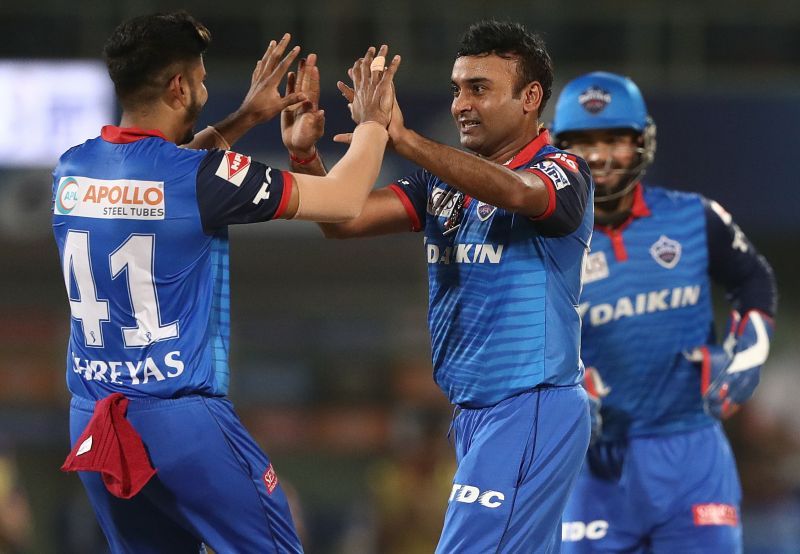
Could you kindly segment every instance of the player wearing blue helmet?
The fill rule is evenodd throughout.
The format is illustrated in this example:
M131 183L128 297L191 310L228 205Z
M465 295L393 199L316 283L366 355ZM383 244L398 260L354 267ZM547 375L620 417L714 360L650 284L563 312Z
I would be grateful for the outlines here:
M642 185L641 179L655 154L655 128L638 87L629 78L597 71L575 79L563 89L556 107L553 132L557 145L588 160L596 184L595 225L591 251L584 264L582 303L582 357L587 366L587 389L601 407L592 445L563 519L564 552L732 553L741 551L740 488L735 463L719 422L752 395L768 352L777 292L771 269L720 204L701 196ZM733 310L732 321L721 347L714 340L710 287L713 280L725 287Z

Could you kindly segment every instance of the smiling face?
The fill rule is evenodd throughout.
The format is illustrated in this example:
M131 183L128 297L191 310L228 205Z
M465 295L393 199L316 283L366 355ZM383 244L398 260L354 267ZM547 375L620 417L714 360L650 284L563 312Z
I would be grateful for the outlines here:
M458 128L461 145L485 157L491 158L508 147L521 141L523 145L529 141L530 128L536 129L538 123L537 112L541 99L541 86L536 82L526 85L520 89L516 58L506 58L493 54L475 56L462 56L456 59L451 76L453 96L451 111Z
M639 166L641 159L641 148L639 142L639 136L634 130L620 129L603 129L566 133L562 141L562 146L567 150L585 159L591 170L596 187L596 198L602 198L614 194L624 189L629 185L635 167Z

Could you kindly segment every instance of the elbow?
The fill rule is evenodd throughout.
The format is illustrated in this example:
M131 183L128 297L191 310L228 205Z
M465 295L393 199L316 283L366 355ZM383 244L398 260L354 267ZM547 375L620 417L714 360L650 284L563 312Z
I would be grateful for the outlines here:
M547 198L544 203L534 195L523 189L515 192L507 197L506 204L503 208L509 211L531 217L536 217L548 209Z
M358 235L357 228L355 221L361 214L361 210L348 209L348 210L338 213L335 218L326 223L320 223L319 225L326 239L347 239Z
M323 233L325 239L342 239L349 238L349 234L345 230L341 224L333 223L326 224L321 224L320 227Z

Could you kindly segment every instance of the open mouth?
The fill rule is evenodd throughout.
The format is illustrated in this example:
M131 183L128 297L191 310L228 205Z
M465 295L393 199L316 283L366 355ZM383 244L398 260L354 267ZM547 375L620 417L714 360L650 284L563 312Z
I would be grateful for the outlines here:
M459 120L459 128L461 132L468 132L480 125L480 122L476 120Z

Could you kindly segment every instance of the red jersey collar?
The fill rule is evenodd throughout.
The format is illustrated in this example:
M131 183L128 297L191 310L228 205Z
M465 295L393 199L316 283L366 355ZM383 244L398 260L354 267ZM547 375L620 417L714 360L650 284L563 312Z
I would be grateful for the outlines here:
M530 162L542 148L550 144L549 130L543 129L539 134L508 162L505 165L511 169L517 169Z
M125 144L134 142L146 138L157 137L166 140L165 135L157 129L144 130L136 127L124 128L111 125L105 125L101 131L101 138L106 141L117 144Z
M651 212L644 199L643 188L640 181L634 188L634 196L631 211L631 217L633 218L650 217Z

